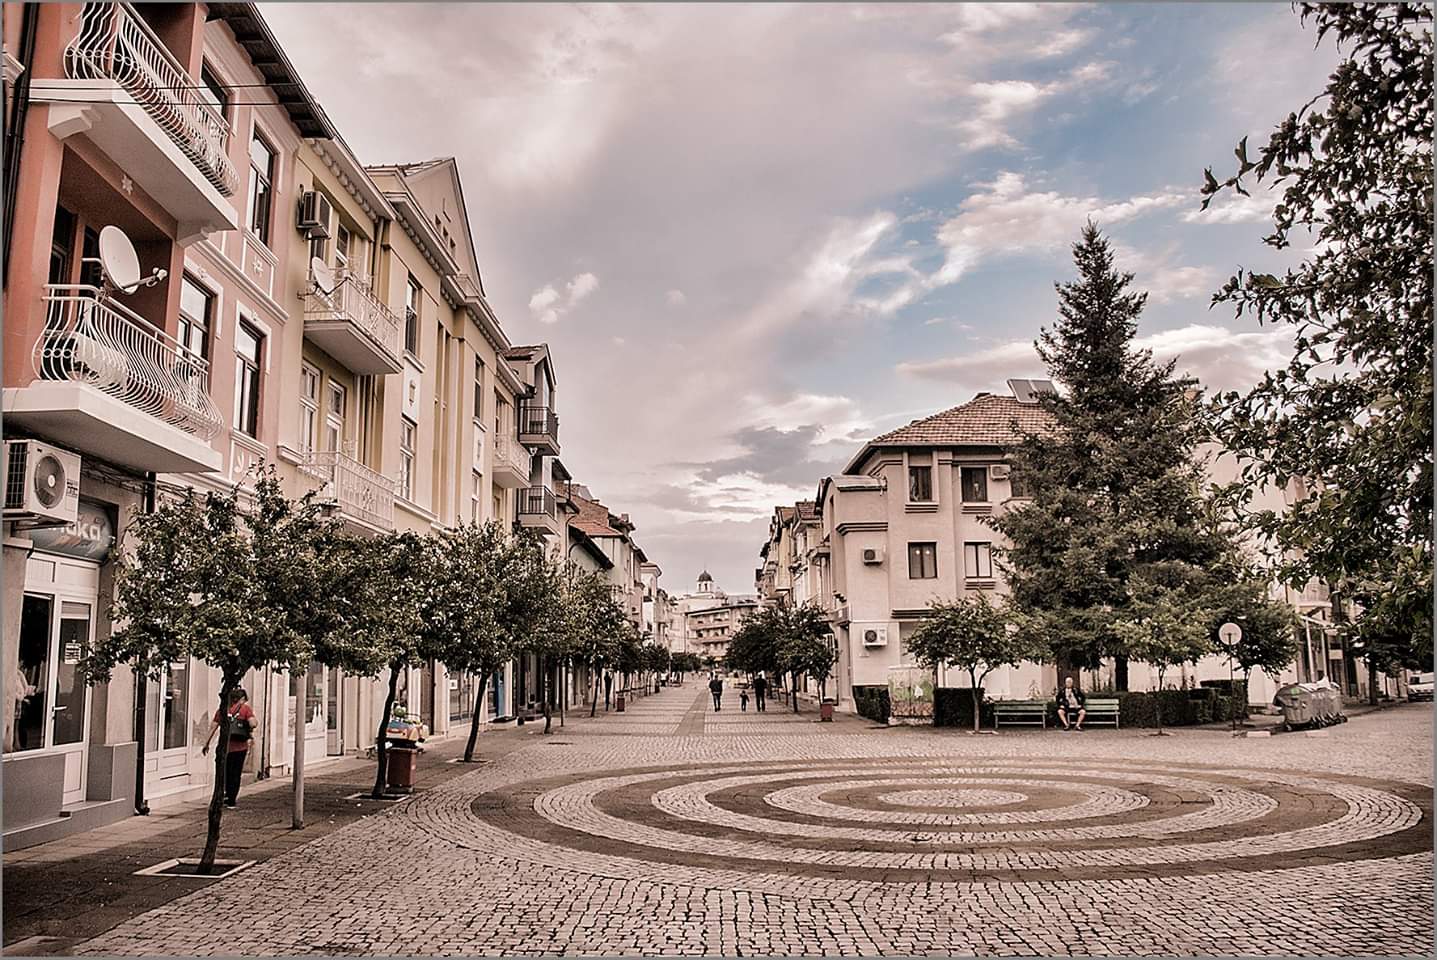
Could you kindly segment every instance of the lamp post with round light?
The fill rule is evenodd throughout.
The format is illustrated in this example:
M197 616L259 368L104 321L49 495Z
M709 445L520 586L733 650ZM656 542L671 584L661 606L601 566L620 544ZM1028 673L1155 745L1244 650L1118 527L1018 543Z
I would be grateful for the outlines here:
M1231 716L1232 730L1233 735L1237 736L1237 718L1235 706L1235 691L1234 656L1236 647L1242 636L1242 630L1237 624L1229 621L1223 624L1219 629L1219 637L1229 655L1229 670L1230 674L1229 695L1229 711Z

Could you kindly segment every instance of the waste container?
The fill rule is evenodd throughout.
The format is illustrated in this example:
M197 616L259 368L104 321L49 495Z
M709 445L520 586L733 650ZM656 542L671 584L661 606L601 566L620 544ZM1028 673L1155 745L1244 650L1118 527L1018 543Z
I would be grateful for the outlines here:
M836 701L830 698L824 698L820 705L820 719L824 722L832 722L833 718Z
M616 712L625 712L625 696L623 692L616 693L615 704Z
M392 744L386 749L386 781L389 788L396 792L407 793L412 792L417 768L418 747Z

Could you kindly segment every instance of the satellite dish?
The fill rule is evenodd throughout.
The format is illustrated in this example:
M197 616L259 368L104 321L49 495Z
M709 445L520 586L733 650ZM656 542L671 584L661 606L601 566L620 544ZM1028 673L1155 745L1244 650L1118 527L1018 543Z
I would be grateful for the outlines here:
M101 230L98 239L99 257L105 276L114 286L127 293L134 291L142 281L137 253L127 235L118 226L108 225Z

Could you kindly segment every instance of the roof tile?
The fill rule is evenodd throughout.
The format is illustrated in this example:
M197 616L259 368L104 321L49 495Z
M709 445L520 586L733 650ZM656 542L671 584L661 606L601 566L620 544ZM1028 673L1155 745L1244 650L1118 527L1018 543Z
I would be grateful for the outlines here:
M880 436L871 441L871 445L911 445L915 444L1009 446L1019 443L1025 433L1042 434L1051 428L1051 416L1036 404L1019 402L1016 398L991 394L980 394L971 401L919 420Z

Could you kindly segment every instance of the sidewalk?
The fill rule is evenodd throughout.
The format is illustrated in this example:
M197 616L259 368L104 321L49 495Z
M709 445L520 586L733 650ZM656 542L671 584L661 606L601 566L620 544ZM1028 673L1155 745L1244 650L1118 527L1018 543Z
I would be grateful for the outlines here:
M137 817L4 855L3 937L4 955L58 955L120 923L216 882L210 879L134 875L134 871L175 858L198 858L206 835L208 798L152 807L150 816ZM313 768L305 780L305 829L292 830L291 780L277 777L258 783L247 777L241 789L238 809L224 811L219 858L263 861L318 839L345 825L389 808L393 804L346 797L372 788L376 761L348 756ZM475 770L479 766L445 762L462 756L468 727L426 747L417 767L416 794ZM476 756L491 761L533 743L544 727L541 719L537 724L486 726L480 734ZM588 722L587 709L581 719L570 713L567 724ZM556 714L552 731L561 732Z

